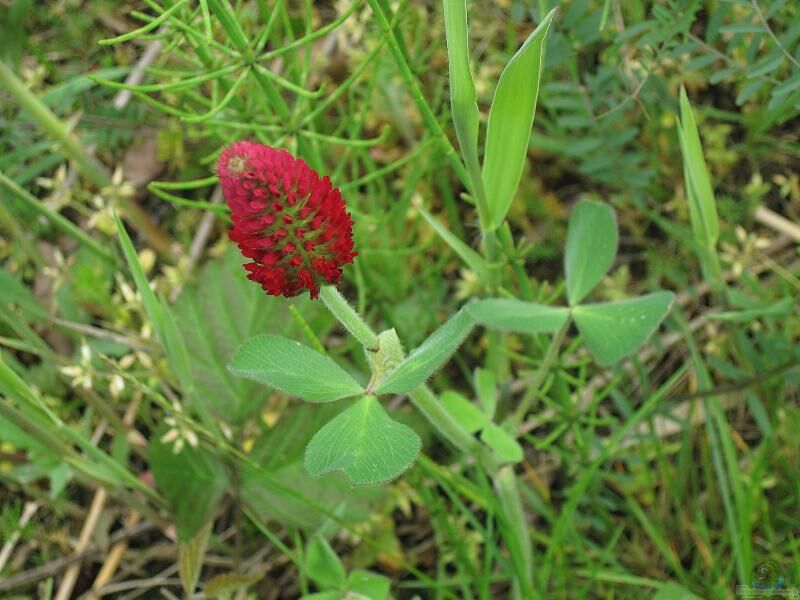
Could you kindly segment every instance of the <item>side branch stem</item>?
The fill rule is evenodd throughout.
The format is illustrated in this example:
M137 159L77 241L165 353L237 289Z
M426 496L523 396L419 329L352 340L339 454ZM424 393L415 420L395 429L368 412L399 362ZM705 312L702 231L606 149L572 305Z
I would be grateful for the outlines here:
M527 392L520 402L516 410L511 419L511 423L518 429L533 401L536 397L545 379L557 357L559 349L563 341L570 324L572 318L568 318L559 331L554 335L542 361L531 382Z

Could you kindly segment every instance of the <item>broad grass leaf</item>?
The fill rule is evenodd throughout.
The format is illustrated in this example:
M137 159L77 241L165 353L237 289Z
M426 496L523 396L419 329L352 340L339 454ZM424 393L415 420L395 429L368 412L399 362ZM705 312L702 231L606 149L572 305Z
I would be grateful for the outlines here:
M155 434L148 447L148 460L158 488L171 505L179 538L183 542L190 541L211 518L219 502L230 485L226 470L214 454L209 450L201 446L196 447L186 444L179 453L174 453L172 444L166 444L160 440L167 431L166 427L161 427Z
M305 449L314 434L333 418L348 408L352 401L346 400L341 402L319 405L293 403L281 411L280 420L272 427L262 433L250 454L252 464L243 464L240 471L241 497L246 506L264 523L277 523L310 531L317 531L329 519L317 506L333 511L346 523L362 522L383 502L385 488L353 488L345 476L337 475L320 478L310 477L304 465Z
M23 316L29 319L39 321L46 320L48 313L46 309L35 297L31 291L9 272L0 266L0 302L7 306L13 304L18 306Z
M613 208L603 203L585 200L577 203L573 209L569 221L565 254L565 271L568 301L571 306L580 303L610 269L617 251L618 235L616 218Z
M797 312L797 305L795 299L788 297L772 304L750 309L712 313L706 315L708 319L735 322L749 322L758 319L768 317L777 318L784 317Z
M206 597L213 598L228 598L232 593L247 587L256 583L262 579L263 575L258 574L254 575L242 575L234 572L230 572L214 576L204 586L203 590Z
M187 597L191 598L194 594L201 572L207 544L212 528L212 522L209 521L189 540L179 544L179 573L182 586Z
M164 348L171 368L178 380L185 395L194 398L194 380L192 376L189 353L184 339L178 327L176 318L171 307L162 299L160 303L162 319Z
M364 390L349 374L331 359L311 348L293 340L273 335L263 335L248 339L235 354L228 366L229 370L236 375L248 378L311 402L329 402L359 394Z
M65 462L83 475L98 483L107 489L114 489L124 487L126 483L125 479L121 476L119 470L106 463L97 462L74 456L67 456L62 458Z
M223 257L207 263L196 283L185 289L172 309L188 352L192 380L197 401L205 403L207 409L216 417L233 424L240 424L261 407L270 394L270 390L250 380L233 375L225 367L244 340L261 333L292 334L296 328L287 308L290 302L266 297L261 289L247 279L241 265L242 259L238 252L232 251ZM292 301L315 330L324 329L332 319L319 307L311 304L307 299L297 298Z
M159 299L152 290L131 241L121 220L115 213L114 217L116 222L119 240L147 315L160 342L166 353L171 369L177 377L183 391L189 398L194 396L194 381L191 375L190 359L185 342L178 328L175 316L171 308L163 299Z
M489 420L493 419L495 413L497 401L497 383L494 375L490 370L479 368L475 370L474 385L479 400L483 410Z
M409 392L426 381L431 375L443 365L461 344L474 326L474 321L468 310L462 309L432 334L419 346L409 354L407 358L378 385L376 392L380 394L391 393L399 394Z
M412 466L421 449L421 440L412 429L391 419L375 396L365 396L331 421L314 436L306 449L305 464L310 474L316 477L336 471L342 471L354 485L359 486L387 483L399 477Z
M466 308L479 324L489 328L524 333L534 333L553 332L562 327L568 316L568 309L564 307L554 307L532 303L514 299L496 298L491 298L467 304Z
M448 56L451 106L453 120L462 154L469 172L479 173L478 145L479 125L479 114L476 93L469 63L468 33L466 0L445 0L443 4Z
M49 479L49 497L54 498L59 496L71 478L73 473L71 468L61 455L45 445L34 436L26 432L10 420L0 415L0 431L3 442L12 446L19 451L25 451L29 461L21 465L9 464L5 467L4 476L22 486L30 484L31 481L46 477ZM4 393L0 385L0 393Z
M150 286L132 242L119 216L115 212L114 219L116 224L119 242L133 277L135 285L141 297L143 305L157 338L161 343L165 345L163 318L161 304Z
M695 119L685 88L681 88L680 99L680 119L678 125L679 138L683 159L685 181L693 230L697 241L705 247L715 246L719 235L719 226L715 199Z
M701 598L682 586L674 582L668 582L661 586L652 598L652 600L698 600Z
M509 209L521 178L529 145L542 72L544 43L556 9L552 9L508 62L499 79L491 107L488 121L483 168L483 182L487 196L492 227L496 228L501 225Z
M672 292L661 291L635 298L615 302L577 306L573 310L573 316L588 348L601 366L608 366L635 351L652 334L669 311L675 297Z

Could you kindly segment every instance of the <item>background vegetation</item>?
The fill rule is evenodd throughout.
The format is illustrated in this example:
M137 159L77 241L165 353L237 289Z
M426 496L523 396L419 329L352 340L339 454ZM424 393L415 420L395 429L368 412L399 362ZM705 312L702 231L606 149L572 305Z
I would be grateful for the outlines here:
M0 3L0 430L0 595L11 598L174 597L197 585L198 597L297 598L314 592L404 598L506 598L518 573L498 498L485 472L439 437L401 395L388 408L423 437L423 454L413 469L388 486L352 489L344 477L310 478L302 462L307 440L343 406L306 404L233 376L224 368L243 339L259 333L282 334L323 350L358 378L369 372L365 356L317 301L268 298L244 277L212 171L220 149L236 139L253 139L297 153L340 186L354 217L357 257L341 289L377 331L394 327L408 348L414 348L470 298L483 294L483 284L452 235L479 249L478 217L456 154L442 4L415 0L104 2L6 0ZM614 267L591 297L604 302L664 288L678 297L664 325L636 355L608 368L598 366L572 329L518 430L524 457L515 470L532 543L534 592L546 598L728 598L767 568L800 588L798 404L800 245L800 24L797 0L579 1L561 3L548 35L539 101L528 156L501 245L504 286L522 299L551 304L564 295L563 254L568 216L578 200L599 200L616 208L621 240ZM514 413L545 358L549 336L506 334L502 342L478 329L430 382L433 390L496 404L499 414ZM552 6L546 1L469 2L471 65L484 130L496 84L507 61ZM705 245L691 221L679 135L681 84L692 103L719 215L719 241ZM119 240L114 210L121 212L132 238ZM210 455L222 454L233 468L219 468Z

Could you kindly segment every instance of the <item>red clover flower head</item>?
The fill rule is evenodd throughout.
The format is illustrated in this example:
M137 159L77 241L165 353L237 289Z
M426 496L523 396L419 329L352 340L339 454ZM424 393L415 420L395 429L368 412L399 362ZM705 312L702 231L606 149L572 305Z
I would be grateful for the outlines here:
M223 150L218 162L217 171L224 195L231 211L233 226L230 237L239 247L243 255L253 261L244 265L250 279L260 284L269 295L293 297L308 289L312 298L316 298L321 285L339 283L343 266L352 262L357 253L353 251L352 220L338 189L333 188L327 176L322 178L302 160L285 151L249 141L239 141Z

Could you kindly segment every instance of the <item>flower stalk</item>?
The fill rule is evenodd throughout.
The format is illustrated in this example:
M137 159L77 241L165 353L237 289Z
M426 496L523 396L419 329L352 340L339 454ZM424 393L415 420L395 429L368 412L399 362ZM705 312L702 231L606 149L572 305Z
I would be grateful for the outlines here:
M408 394L415 406L446 440L455 447L469 456L481 461L491 473L497 469L496 461L482 444L459 424L446 410L432 392L426 385L421 385ZM319 297L333 315L364 347L369 352L377 352L379 348L379 338L334 286L326 286L321 289Z
M320 291L319 298L332 314L346 330L358 340L367 351L376 352L379 346L378 337L350 304L346 300L335 286L323 286Z
M559 351L570 325L571 318L568 318L563 325L553 337L550 344L547 349L545 355L530 384L527 392L518 405L516 410L511 418L511 422L515 428L519 427L538 393L544 380L558 356Z

